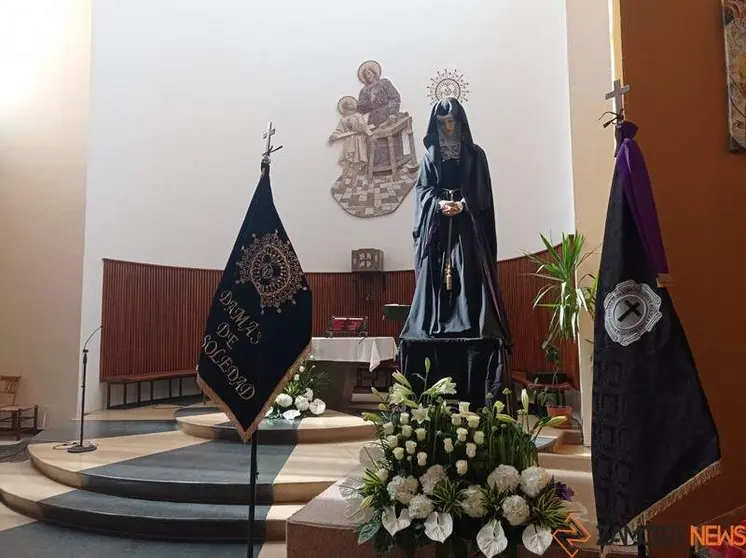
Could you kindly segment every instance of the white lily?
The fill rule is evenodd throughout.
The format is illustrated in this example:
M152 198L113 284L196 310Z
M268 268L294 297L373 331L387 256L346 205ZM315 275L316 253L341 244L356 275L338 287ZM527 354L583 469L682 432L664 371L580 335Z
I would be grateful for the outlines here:
M529 410L529 397L527 389L524 388L521 393L521 400L523 409L527 414Z
M456 384L452 380L452 378L448 377L442 379L437 382L432 386L425 392L428 395L456 395Z
M429 411L429 407L427 408L419 407L412 410L412 416L417 422L421 424L427 420Z

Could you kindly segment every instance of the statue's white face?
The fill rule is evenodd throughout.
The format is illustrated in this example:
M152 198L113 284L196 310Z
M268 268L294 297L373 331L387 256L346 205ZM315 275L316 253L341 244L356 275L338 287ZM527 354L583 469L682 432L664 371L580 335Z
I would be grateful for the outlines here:
M454 117L449 115L445 117L441 120L442 127L443 125L443 130L446 136L452 136L456 128L456 122Z

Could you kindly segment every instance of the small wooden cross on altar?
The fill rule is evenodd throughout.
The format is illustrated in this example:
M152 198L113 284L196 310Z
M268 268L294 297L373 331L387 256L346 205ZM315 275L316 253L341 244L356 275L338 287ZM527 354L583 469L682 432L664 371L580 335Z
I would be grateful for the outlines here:
M623 96L628 93L631 89L629 85L622 87L621 80L617 79L613 83L613 90L605 95L605 100L614 99L614 112L618 115L622 116L624 111Z

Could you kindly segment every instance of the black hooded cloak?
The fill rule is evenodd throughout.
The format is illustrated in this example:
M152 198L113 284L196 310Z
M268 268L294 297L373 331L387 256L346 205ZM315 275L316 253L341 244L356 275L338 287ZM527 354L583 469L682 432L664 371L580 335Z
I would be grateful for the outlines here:
M425 357L432 361L428 385L449 375L457 382L460 399L478 406L484 406L488 392L496 396L500 389L511 385L505 352L512 346L508 324L496 275L497 247L494 207L489 169L484 151L474 143L464 109L456 99L444 99L432 107L425 144L427 151L421 163L418 180L415 187L416 203L413 235L415 260L416 286L410 313L400 335L400 358L403 372L415 382L414 373L423 375ZM441 200L463 201L464 210L453 217L444 216L438 204ZM448 114L454 117L457 126L452 136L445 135L440 123ZM445 272L447 254L452 268L452 285L450 290L446 289Z

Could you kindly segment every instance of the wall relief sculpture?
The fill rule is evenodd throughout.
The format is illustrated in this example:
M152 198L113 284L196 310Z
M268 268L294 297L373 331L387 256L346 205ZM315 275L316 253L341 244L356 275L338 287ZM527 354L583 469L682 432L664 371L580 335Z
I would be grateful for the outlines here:
M378 62L370 60L361 64L357 72L357 77L363 85L357 97L344 95L337 103L337 110L340 115L336 130L329 136L329 143L341 149L338 161L342 168L342 173L334 183L331 189L332 196L346 212L357 217L375 217L392 213L398 208L415 183L419 165L417 160L411 115L400 110L401 100L399 92L390 80L382 76L382 68Z
M723 13L725 28L725 38L729 108L729 128L730 150L742 152L746 151L746 0L723 0Z

